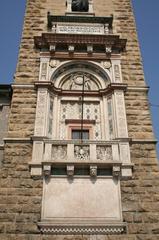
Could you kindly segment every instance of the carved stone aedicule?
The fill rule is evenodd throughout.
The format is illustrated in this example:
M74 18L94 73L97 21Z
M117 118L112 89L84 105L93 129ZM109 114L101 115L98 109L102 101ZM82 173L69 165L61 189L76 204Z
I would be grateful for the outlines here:
M90 159L90 149L89 145L74 145L74 156L75 160L82 160L86 161Z
M112 161L112 147L110 146L97 146L97 160L102 161Z
M54 161L59 160L65 160L66 162L67 156L67 146L63 145L53 145L52 148L52 160L56 160Z

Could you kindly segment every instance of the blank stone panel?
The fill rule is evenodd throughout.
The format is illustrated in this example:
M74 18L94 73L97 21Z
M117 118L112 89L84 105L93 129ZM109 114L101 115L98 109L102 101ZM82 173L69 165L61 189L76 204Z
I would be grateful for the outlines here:
M43 210L42 211L42 221L48 220L59 221L66 221L74 223L80 221L87 220L87 223L91 222L94 220L98 222L105 221L121 221L122 219L121 213L120 196L120 183L116 180L111 179L113 178L99 178L95 181L88 178L74 178L73 180L65 178L56 178L51 178L49 183L44 182Z

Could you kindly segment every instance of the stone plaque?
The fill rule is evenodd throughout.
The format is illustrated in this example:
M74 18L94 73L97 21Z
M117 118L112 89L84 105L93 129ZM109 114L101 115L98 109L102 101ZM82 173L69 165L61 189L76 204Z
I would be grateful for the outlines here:
M81 24L75 25L77 24L70 24L66 25L66 24L59 23L58 25L57 23L56 32L59 33L66 33L83 34L104 34L104 25L102 24L95 25L89 24L85 25Z

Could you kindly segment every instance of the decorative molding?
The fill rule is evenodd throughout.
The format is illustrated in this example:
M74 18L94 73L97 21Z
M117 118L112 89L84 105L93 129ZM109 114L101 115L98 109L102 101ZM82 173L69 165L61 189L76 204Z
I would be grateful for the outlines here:
M47 223L38 223L38 225L40 229L41 232L45 234L111 234L121 234L125 232L126 230L126 225L122 223L120 224L107 224L103 225L87 226L73 226L75 225L69 226L70 225L64 226L54 225Z

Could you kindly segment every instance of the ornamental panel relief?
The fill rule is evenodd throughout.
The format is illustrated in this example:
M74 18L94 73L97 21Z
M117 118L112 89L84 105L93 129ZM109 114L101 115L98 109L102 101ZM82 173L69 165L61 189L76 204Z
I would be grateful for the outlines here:
M84 90L87 91L91 90L91 91L100 89L99 88L99 87L93 78L90 74L83 74L82 72L78 72L73 74L72 74L65 79L63 84L62 85L62 89L67 90L82 90L83 88L83 83L84 85Z
M97 160L102 161L111 161L112 159L112 147L110 146L97 146Z
M52 148L52 160L66 160L67 156L67 146L59 145L53 145Z

